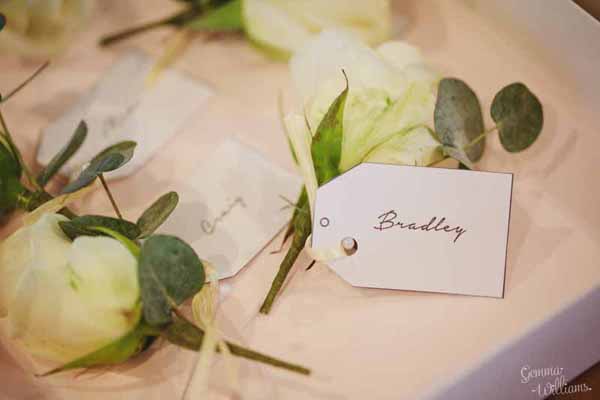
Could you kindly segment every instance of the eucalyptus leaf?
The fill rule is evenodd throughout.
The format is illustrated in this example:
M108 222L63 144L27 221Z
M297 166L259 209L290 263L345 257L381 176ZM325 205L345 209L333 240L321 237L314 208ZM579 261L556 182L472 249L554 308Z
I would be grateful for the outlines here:
M122 164L117 167L114 167L112 170L116 169L120 167L128 162L132 159L137 143L133 141L123 141L110 146L102 151L92 159L91 163L98 162L110 155L114 155L117 154L122 156ZM110 170L106 170L103 172L109 172Z
M138 238L140 231L139 227L134 223L124 220L103 216L87 215L85 216L80 216L68 221L62 221L59 224L64 233L72 240L80 236L106 236L107 234L91 228L104 227L121 234L131 240Z
M347 77L344 73L346 80L346 87L338 97L333 102L318 127L312 143L311 152L319 186L323 185L340 174L339 166L341 158L343 135L343 128L344 110L349 88Z
M13 153L11 149L10 143L2 136L2 132L0 132L0 174L3 176L7 176L20 177L22 173L22 169L21 165L18 160Z
M128 360L133 356L139 353L144 347L146 341L147 329L142 321L133 331L96 351L61 366L41 375L42 376L47 376L66 371L76 369L105 366L120 364Z
M201 261L193 249L187 244L176 237L164 235L154 235L147 239L142 246L139 263L139 276L143 305L143 311L145 319L151 326L158 326L166 324L172 321L171 310L200 291L205 281L205 271Z
M167 220L176 207L179 201L179 195L175 192L170 192L158 198L141 216L137 222L140 232L139 238L143 239L151 235Z
M434 114L435 131L443 144L457 148L464 147L484 132L484 126L482 112L479 100L473 90L461 80L453 78L444 78L439 82L438 94ZM477 143L467 147L466 153L470 161L475 162L482 158L485 142L485 138Z
M39 185L43 187L50 181L81 147L87 136L88 128L85 121L81 121L77 127L73 135L69 141L49 163L43 171L38 176L37 180Z
M470 169L470 170L474 169L473 164L466 153L462 149L458 149L454 147L450 146L442 146L442 151L445 155L460 162L459 166L467 167L461 169Z
M237 31L242 30L243 26L242 9L242 0L233 0L203 14L187 23L185 27L192 30L211 31L219 32L230 31Z
M81 173L78 178L66 186L63 190L63 194L74 192L82 188L87 186L91 183L100 175L104 173L113 171L121 167L131 160L137 143L130 141L126 141L114 145L106 149L96 156L90 163Z
M524 150L536 141L543 127L543 109L541 104L537 97L522 83L514 83L505 87L497 93L492 103L491 110L492 119L496 122L498 129L501 143L506 150L510 152L518 152Z
M5 18L4 14L0 13L0 31L2 31L6 25L6 16Z

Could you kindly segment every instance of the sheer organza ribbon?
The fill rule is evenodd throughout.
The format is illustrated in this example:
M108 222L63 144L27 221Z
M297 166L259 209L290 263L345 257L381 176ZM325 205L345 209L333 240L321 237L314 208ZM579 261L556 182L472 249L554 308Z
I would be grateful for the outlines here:
M194 322L198 324L204 331L204 338L186 390L183 399L204 398L208 396L209 381L212 363L217 348L224 359L228 383L235 399L240 397L239 370L238 362L232 355L218 328L216 320L216 314L219 298L219 284L216 270L208 263L204 261L205 270L209 281L192 300L192 310Z

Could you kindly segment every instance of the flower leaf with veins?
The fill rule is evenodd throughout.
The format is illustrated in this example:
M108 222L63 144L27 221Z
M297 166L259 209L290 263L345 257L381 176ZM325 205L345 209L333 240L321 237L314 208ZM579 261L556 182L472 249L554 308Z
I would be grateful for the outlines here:
M161 326L172 322L172 310L183 302L197 293L202 289L205 281L205 271L201 261L193 249L186 243L176 237L163 235L154 235L147 239L142 246L139 262L139 280L143 305L144 320L151 326Z
M461 80L453 78L445 78L440 81L438 89L438 95L435 107L434 116L435 131L444 145L456 148L464 148L470 161L476 162L482 157L485 143L485 139L481 139L478 143L465 147L484 132L483 116L479 101L473 90Z
M543 126L543 109L541 104L537 97L522 83L513 83L503 88L495 97L492 103L491 112L492 119L496 122L498 128L501 144L509 152L519 152L524 150L533 144L539 136Z

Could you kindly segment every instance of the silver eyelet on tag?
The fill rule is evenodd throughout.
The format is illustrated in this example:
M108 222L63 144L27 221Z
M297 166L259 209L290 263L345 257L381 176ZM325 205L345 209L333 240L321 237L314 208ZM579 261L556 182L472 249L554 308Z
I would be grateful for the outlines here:
M358 249L358 244L356 240L354 238L350 237L345 237L347 238L342 239L341 244L342 247L347 256L350 256L356 253Z

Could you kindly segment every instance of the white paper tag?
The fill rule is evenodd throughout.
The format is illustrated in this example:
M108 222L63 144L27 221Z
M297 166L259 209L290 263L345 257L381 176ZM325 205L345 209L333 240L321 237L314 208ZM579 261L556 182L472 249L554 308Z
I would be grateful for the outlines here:
M155 62L152 58L140 52L133 52L126 55L110 68L106 75L65 114L44 130L37 158L40 164L47 165L52 158L67 142L81 120L85 120L89 129L88 137L80 150L66 166L63 172L68 175L75 173L94 156L107 147L119 141L132 140L137 142L136 154L130 163L108 176L116 178L132 174L144 165L183 125L206 101L212 92L209 88L173 70L164 71L159 80L152 85L147 85L146 78Z
M318 189L314 214L312 247L316 249L338 247L344 238L353 238L358 243L355 254L327 262L336 273L353 286L503 297L506 257L512 188L512 174L365 163L356 167Z
M214 150L210 158L199 163L196 175L188 176L177 184L181 202L161 230L180 237L190 243L200 256L210 262L216 269L220 279L233 276L245 266L289 221L293 212L284 199L296 200L301 188L300 178L287 172L266 160L262 155L232 138L228 138Z

